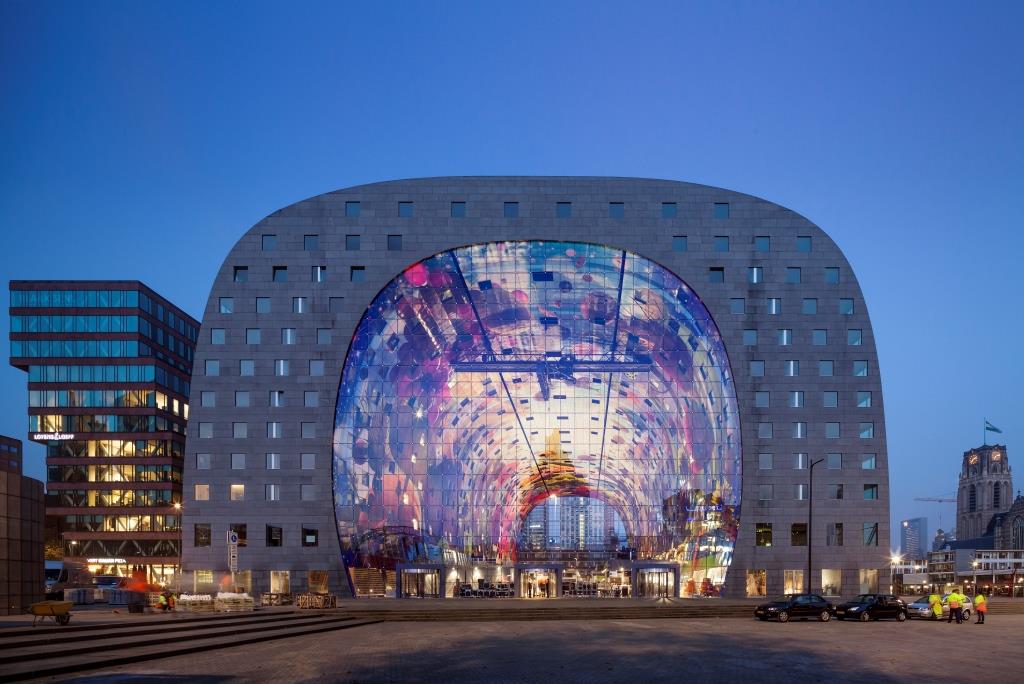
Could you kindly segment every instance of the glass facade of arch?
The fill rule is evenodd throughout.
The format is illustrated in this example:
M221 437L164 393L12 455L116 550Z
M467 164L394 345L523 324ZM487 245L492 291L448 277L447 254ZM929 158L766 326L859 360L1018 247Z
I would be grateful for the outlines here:
M678 563L684 577L706 577L716 585L724 581L738 530L741 472L740 426L734 385L725 347L710 314L695 293L672 272L634 253L595 244L517 241L487 243L443 252L407 268L377 295L358 326L346 359L338 397L334 438L334 503L343 556L348 567L393 569L398 562L429 562L453 558L509 564L531 554L557 554L565 540L531 534L525 525L553 500L594 503L601 513L575 519L590 530L577 532L585 555Z

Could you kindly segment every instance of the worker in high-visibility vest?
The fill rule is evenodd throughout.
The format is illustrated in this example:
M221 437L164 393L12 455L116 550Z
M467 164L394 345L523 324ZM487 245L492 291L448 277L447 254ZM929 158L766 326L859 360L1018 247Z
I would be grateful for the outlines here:
M976 624L984 624L985 620L985 615L987 612L987 601L983 592L978 594L974 598L974 605L977 616Z
M947 623L951 623L955 617L957 624L962 624L963 620L962 606L965 599L955 587L947 597L947 600L950 612Z
M928 599L929 606L931 607L933 614L933 620L940 620L942 616L943 611L941 597L938 593L932 593Z

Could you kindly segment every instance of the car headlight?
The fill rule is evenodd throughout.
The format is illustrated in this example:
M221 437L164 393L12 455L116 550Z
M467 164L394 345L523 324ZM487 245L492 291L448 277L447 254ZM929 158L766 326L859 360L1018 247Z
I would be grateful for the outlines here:
M859 606L854 606L847 609L851 612L855 612L861 609Z

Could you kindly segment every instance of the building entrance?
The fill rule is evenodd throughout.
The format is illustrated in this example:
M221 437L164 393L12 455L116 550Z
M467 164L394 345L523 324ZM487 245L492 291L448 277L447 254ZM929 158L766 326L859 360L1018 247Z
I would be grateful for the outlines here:
M639 598L670 598L676 596L675 579L675 573L668 569L654 569L648 568L638 570L637 594Z

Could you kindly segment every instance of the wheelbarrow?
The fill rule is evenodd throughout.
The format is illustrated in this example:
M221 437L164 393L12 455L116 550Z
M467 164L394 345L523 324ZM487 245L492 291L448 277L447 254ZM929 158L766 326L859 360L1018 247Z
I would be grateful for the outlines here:
M33 616L33 628L36 624L37 620L43 621L47 618L51 618L59 625L66 625L70 622L71 616L70 612L73 602L67 601L48 600L31 604L29 608L30 612Z

